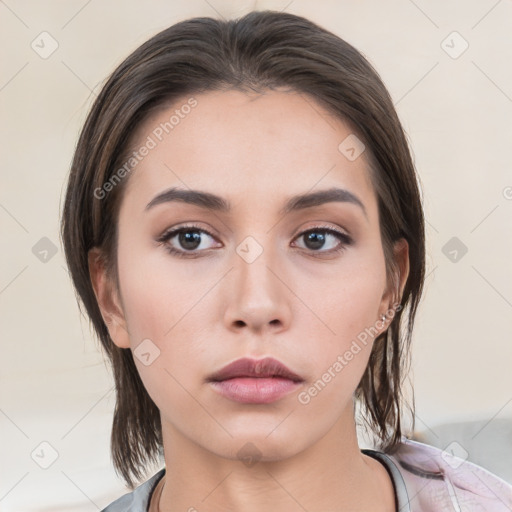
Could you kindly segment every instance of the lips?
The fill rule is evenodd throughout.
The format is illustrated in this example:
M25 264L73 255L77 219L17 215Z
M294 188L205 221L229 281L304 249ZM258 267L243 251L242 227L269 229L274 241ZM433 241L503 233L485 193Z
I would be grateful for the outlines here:
M267 357L259 360L248 358L241 358L229 364L208 378L208 382L218 382L238 378L267 378L278 377L290 380L294 382L302 382L304 379L292 371L279 361L271 357Z
M292 371L279 361L273 358L268 357L260 360L248 358L239 359L221 369L210 377L208 381L213 390L229 400L243 404L271 404L284 398L304 385L304 379Z

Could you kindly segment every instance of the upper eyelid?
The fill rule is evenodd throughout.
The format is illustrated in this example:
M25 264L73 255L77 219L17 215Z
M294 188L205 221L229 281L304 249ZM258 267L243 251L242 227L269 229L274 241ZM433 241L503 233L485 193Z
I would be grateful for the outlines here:
M316 225L297 231L294 237L296 237L305 233L316 230L321 231L325 231L339 234L347 237L352 238L346 231L337 227L334 227L330 225L320 223L320 224Z
M160 241L167 238L176 236L179 232L184 231L198 231L206 234L214 238L217 238L217 235L204 228L200 228L199 226L191 225L185 225L166 229L158 238L159 242Z

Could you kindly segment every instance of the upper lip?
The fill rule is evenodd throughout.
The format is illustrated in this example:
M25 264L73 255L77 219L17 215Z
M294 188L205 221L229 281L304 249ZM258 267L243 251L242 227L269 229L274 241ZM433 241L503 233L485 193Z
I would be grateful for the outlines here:
M242 358L235 361L223 367L222 369L210 376L209 381L220 381L238 377L250 377L254 378L277 377L283 377L298 382L303 380L301 377L293 372L282 363L274 358L267 357L262 359Z

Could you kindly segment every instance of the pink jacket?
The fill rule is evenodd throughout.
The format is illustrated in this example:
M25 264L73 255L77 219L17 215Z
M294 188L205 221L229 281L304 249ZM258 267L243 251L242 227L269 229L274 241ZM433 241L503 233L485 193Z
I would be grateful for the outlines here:
M377 456L388 467L394 480L397 493L399 512L512 512L512 485L479 466L435 447L404 438L394 454L371 451L373 456Z

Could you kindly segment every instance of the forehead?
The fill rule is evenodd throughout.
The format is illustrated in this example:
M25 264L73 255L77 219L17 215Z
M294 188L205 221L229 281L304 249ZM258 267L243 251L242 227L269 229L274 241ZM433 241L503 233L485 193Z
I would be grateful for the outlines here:
M228 198L254 198L256 203L283 194L287 196L312 190L340 186L366 196L373 195L365 153L354 160L348 159L340 149L340 143L355 135L348 124L330 114L311 97L294 91L275 90L262 93L251 93L229 90L225 91L212 91L184 97L152 114L137 130L132 147L135 152L145 145L151 148L136 164L131 173L124 201L139 202L143 209L154 195L172 186L210 191Z

